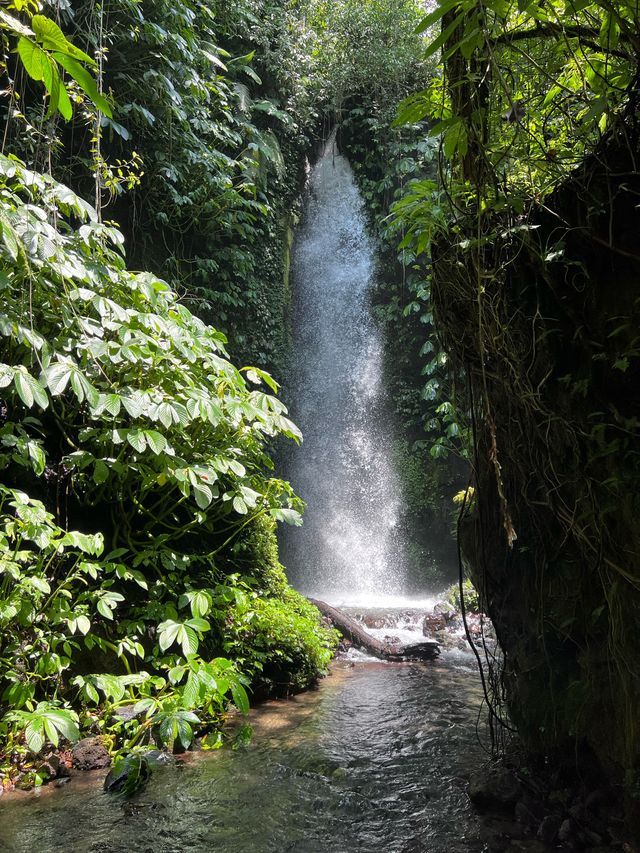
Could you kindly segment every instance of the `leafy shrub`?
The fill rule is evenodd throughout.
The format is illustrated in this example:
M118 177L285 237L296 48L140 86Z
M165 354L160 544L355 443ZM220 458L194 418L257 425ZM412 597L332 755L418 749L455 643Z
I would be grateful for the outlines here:
M463 582L463 591L465 610L469 613L477 613L481 612L480 602L478 593L470 579L466 578ZM448 588L444 594L444 600L457 610L460 609L460 597L459 584L455 583Z
M194 317L165 283L148 274L126 271L119 231L98 221L91 209L69 189L11 159L0 157L0 331L2 335L0 461L5 483L0 489L0 619L5 639L0 665L3 736L18 750L26 728L30 747L79 732L69 703L88 708L82 723L102 727L111 720L130 746L155 737L187 746L198 726L218 721L227 701L247 710L246 679L231 660L221 656L224 614L232 597L238 610L246 606L242 591L234 588L232 543L243 530L265 516L271 538L276 519L298 524L300 503L287 483L273 477L264 444L274 436L300 437L281 402L269 392L278 388L269 375L256 368L236 369L226 358L224 336ZM308 675L326 665L330 652L316 617L285 590L277 605L257 603L256 612L280 614L280 640L301 652L288 657ZM124 723L115 716L121 705L134 705L134 719ZM273 549L267 540L258 547L273 564Z
M235 606L228 616L225 634L225 650L251 678L260 693L286 694L301 690L317 679L319 674L324 674L338 642L338 632L324 626L318 610L296 591L285 585L284 573L281 569L283 590L278 597L262 598L255 593Z

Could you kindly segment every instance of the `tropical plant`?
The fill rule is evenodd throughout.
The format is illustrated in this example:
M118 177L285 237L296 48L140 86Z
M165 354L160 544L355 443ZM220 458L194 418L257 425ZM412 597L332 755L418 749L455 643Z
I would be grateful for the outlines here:
M278 387L268 374L257 368L236 369L225 357L224 337L190 314L166 284L146 273L132 274L125 269L119 232L99 222L89 206L67 188L24 167L17 159L0 159L0 222L2 227L1 332L3 336L1 458L5 484L2 488L2 593L0 611L5 639L0 667L5 710L4 732L29 727L29 748L76 732L64 707L51 712L51 698L96 707L134 744L155 734L191 742L191 724L219 720L228 696L242 711L247 709L246 681L228 659L214 656L220 640L207 643L215 602L224 594L231 544L260 516L297 524L301 505L288 484L271 476L265 443L277 435L300 438L283 405L270 392ZM133 703L134 721L117 722L117 708ZM92 668L110 658L109 670ZM192 718L195 707L205 716Z

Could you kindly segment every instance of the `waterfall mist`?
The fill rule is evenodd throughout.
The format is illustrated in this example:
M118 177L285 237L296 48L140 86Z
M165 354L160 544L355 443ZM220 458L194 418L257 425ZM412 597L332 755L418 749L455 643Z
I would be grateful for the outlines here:
M381 339L369 312L368 293L373 271L373 246L366 233L363 206L349 164L330 140L319 162L311 170L304 216L295 241L292 271L295 297L293 367L287 394L292 416L303 431L304 443L291 451L285 473L307 505L303 527L284 531L280 550L291 582L302 592L341 602L387 599L404 595L405 565L400 527L400 486L391 461L391 426L388 404L383 387Z

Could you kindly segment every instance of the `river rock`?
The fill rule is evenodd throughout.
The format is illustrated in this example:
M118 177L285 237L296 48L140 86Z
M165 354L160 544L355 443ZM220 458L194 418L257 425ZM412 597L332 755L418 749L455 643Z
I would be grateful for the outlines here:
M443 616L445 621L449 621L456 616L456 610L450 606L447 602L439 602L433 607L434 614Z
M521 794L521 785L515 774L509 769L502 767L489 767L475 772L470 776L468 791L471 801L478 807L484 809L511 809L519 799Z
M72 762L75 769L84 770L103 769L111 766L111 758L105 745L104 740L101 736L83 738L75 744L72 749Z
M573 834L573 822L571 818L566 818L562 823L559 829L558 834L558 840L563 843L569 841Z
M429 636L433 635L437 631L445 630L447 621L443 614L435 613L425 615L423 622L422 631L424 636Z
M68 775L68 770L59 754L52 752L44 757L42 761L38 766L38 770L41 775L47 774L46 775L48 779L53 779L66 776Z
M557 815L551 814L543 818L539 826L537 833L537 837L546 844L550 846L554 843L558 835L558 832L562 823L561 817Z
M376 616L372 614L363 614L362 620L366 627L373 629L381 629L387 626L387 620L383 617Z

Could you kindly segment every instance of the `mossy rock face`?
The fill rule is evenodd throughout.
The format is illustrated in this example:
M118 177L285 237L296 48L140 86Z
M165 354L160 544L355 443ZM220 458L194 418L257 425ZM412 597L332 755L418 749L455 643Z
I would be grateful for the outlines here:
M252 578L260 588L268 595L281 595L288 586L284 570L279 560L279 554L276 533L276 522L270 516L262 515L254 519L245 529L234 546L232 552L234 564L246 575Z
M638 232L640 181L636 165L640 147L638 127L604 139L598 154L582 164L533 217L535 228L513 243L494 241L493 257L510 258L503 271L486 269L485 313L479 320L464 256L445 241L433 244L435 313L452 359L465 373L477 399L476 510L461 526L460 544L476 585L486 596L486 608L508 663L502 678L512 719L527 747L547 757L565 752L577 763L592 754L619 779L640 766L640 734L636 710L640 701L640 661L637 652L640 605L640 458L637 452L637 426L640 407L640 359L637 355L637 330L640 323ZM546 257L549 245L562 246L562 253L551 263ZM479 321L486 349L477 350ZM613 245L602 238L613 234Z

